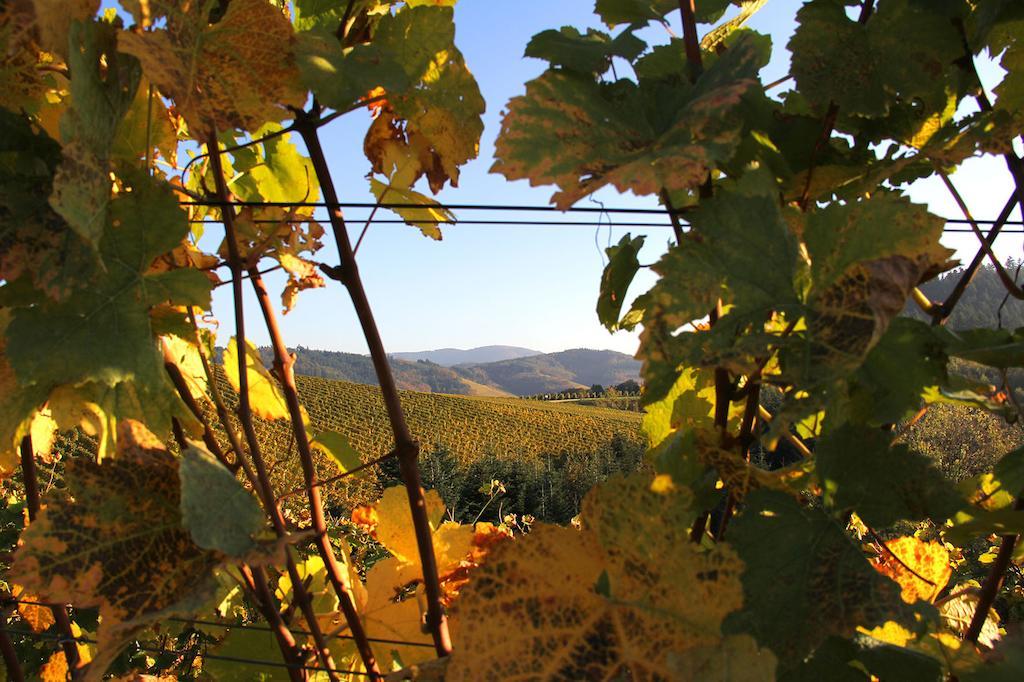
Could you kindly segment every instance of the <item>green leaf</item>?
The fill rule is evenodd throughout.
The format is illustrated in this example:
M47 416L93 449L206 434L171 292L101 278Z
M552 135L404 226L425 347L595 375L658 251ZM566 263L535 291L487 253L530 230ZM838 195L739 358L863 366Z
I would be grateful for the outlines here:
M297 60L303 81L317 96L321 103L339 110L349 109L376 87L383 87L390 95L402 93L418 85L428 73L432 62L438 54L454 46L454 28L452 9L439 7L418 7L384 15L377 25L371 41L347 50L343 49L333 32L322 29L308 31L298 35Z
M607 25L612 26L625 23L646 23L650 21L663 21L670 13L679 11L679 0L597 0L595 11ZM711 23L720 18L729 4L730 0L702 0L696 3L695 16L698 22Z
M300 198L307 202L319 201L320 189L310 159L299 152L289 132L271 138L258 145L235 152L234 171L242 176L234 178L235 187L246 188L252 186L252 192L239 191L239 198L249 201L284 202L295 201ZM277 123L267 123L252 134L257 138L281 131L281 126Z
M797 15L799 25L788 45L793 57L791 70L801 91L817 114L823 114L833 102L845 116L884 117L899 100L921 102L923 116L944 110L947 101L945 88L953 63L962 53L958 36L951 22L944 16L909 0L892 0L882 3L865 25L848 16L843 0L815 0L804 5Z
M1024 446L1004 455L996 464L993 472L1003 488L1010 492L1013 496L1018 497L1024 494Z
M53 386L93 381L109 385L132 380L144 386L158 387L166 379L150 313L153 306L170 301L176 304L209 307L211 283L201 271L187 269L148 274L154 259L177 246L188 232L188 223L170 186L138 172L124 176L130 191L121 192L110 204L109 224L100 243L100 254L107 267L107 275L93 286L78 290L61 302L17 310L8 330L8 357L21 383Z
M370 188L379 203L404 204L421 206L423 208L405 207L394 207L389 209L401 216L406 223L419 229L427 237L438 241L442 238L441 225L456 223L456 216L442 204L420 193L410 189L403 189L392 186L370 178Z
M1001 369L1024 366L1024 328L1012 331L1001 329L973 329L956 331L943 327L936 332L946 345L946 351L949 355L973 362Z
M81 457L66 462L65 477L68 489L49 494L40 517L23 532L11 571L11 578L46 601L75 604L80 608L100 608L96 673L100 676L125 643L143 627L170 615L191 613L214 593L213 571L220 562L218 554L198 547L181 523L178 461L138 423L124 422L118 433L118 457L98 464Z
M152 18L167 17L163 28L137 32L121 32L118 37L118 50L138 58L146 75L164 96L173 100L177 111L187 121L191 134L202 140L213 131L239 129L254 131L268 121L277 121L294 116L288 107L302 108L308 94L301 86L293 52L295 41L292 26L281 8L265 0L233 0L216 23L210 24L211 12L205 3L160 2Z
M802 506L788 494L763 489L752 492L746 499L745 511L729 526L729 540L747 566L743 578L745 608L726 619L724 632L747 632L774 651L780 661L794 663L803 659L830 635L849 636L860 626L869 628L891 620L900 620L906 610L896 583L876 572L841 526L818 509Z
M611 65L613 57L620 57L631 62L645 50L646 44L627 30L613 38L606 33L589 28L585 35L572 26L566 26L558 30L547 30L533 36L525 51L525 56L547 60L551 65L585 73L603 74Z
M290 679L280 648L273 632L263 622L254 624L267 630L241 626L211 629L211 634L222 636L221 640L210 652L215 656L224 658L203 658L203 671L219 682L285 682ZM243 665L234 659L266 661L268 665L262 666Z
M264 525L265 518L259 503L219 461L202 446L193 443L182 452L180 464L181 506L182 522L197 546L210 550L216 550L234 558L240 558L258 546L253 537Z
M114 26L104 23L73 21L70 29L68 66L73 74L70 87L72 105L61 118L61 132L64 143L63 160L55 175L50 204L84 240L98 248L105 231L111 195L110 156L118 126L134 100L141 75L139 63L133 58L116 50L117 34Z
M638 255L646 237L641 236L634 239L628 233L619 241L618 245L605 249L609 261L603 273L597 307L598 319L610 331L614 331L618 326L621 310L629 287L640 267Z
M848 424L827 432L816 444L815 453L818 474L824 488L826 501L836 510L854 509L868 525L884 529L901 519L914 521L928 519L941 523L956 513L964 503L953 486L926 456L912 452L903 444L889 445L893 435L879 428Z
M850 379L849 389L851 402L850 410L857 420L877 426L898 423L920 407L929 388L947 386L948 380L946 367L947 359L943 346L930 325L910 318L900 317L894 319L885 333Z
M961 547L977 537L992 535L1014 535L1024 533L1024 512L1008 508L993 510L986 510L973 508L968 511L962 511L954 517L952 527L946 529L944 533L946 540Z
M51 194L54 176L62 158L59 144L42 132L35 132L27 118L0 108L0 226L0 279L6 280L5 290L21 278L52 299L63 298L73 288L89 280L96 270L95 255L87 242L70 229L66 222L47 202ZM16 305L32 302L19 300Z
M720 58L714 61L693 86L680 79L656 83L621 80L614 83L596 82L592 77L570 71L550 70L526 85L526 94L509 101L495 151L496 162L491 169L510 180L529 179L532 185L556 185L559 189L551 201L562 210L607 185L642 196L691 189L703 183L711 169L730 158L739 142L740 125L737 109L743 95L756 86L756 76L765 56L756 40L740 40Z
M835 284L858 263L900 255L913 260L924 258L937 265L945 263L954 253L939 243L946 223L943 219L928 212L927 208L893 192L877 192L867 199L843 204L835 203L810 213L807 218L804 236L811 261L812 282L815 290L824 291Z
M325 452L333 458L342 473L348 472L360 467L363 463L359 454L344 435L333 431L323 431L315 434L311 445Z
M921 207L888 193L880 192L865 200L832 205L807 216L804 233L812 268L807 296L807 331L801 336L807 343L785 349L781 359L794 382L806 387L812 387L860 367L868 353L881 339L893 318L901 312L913 287L949 267L948 258L953 253L938 243L944 223Z

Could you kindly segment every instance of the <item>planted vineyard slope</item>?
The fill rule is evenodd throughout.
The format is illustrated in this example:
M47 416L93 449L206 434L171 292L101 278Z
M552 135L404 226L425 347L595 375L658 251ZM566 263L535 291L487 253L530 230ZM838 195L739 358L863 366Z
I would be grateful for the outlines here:
M617 410L500 398L469 397L409 392L402 392L402 400L412 431L426 451L441 446L464 462L485 454L524 458L545 454L594 452L617 436L636 441L641 441L640 416ZM316 428L344 433L363 457L384 455L391 446L391 437L378 387L307 377L298 377L299 392Z
M509 398L470 397L402 391L400 396L413 434L420 441L423 454L444 449L461 462L467 464L488 455L507 460L530 460L546 455L591 455L599 452L617 439L642 447L641 414L614 409ZM344 435L365 461L386 454L393 443L379 387L313 377L297 376L300 397L309 414L314 432L334 431ZM272 422L256 419L256 427L271 468L275 490L287 492L302 487L301 473L295 465L290 427L283 421ZM329 507L346 511L373 498L375 479L372 472L323 486L325 502ZM328 456L316 453L317 477L328 478L339 472ZM226 380L218 382L225 400L233 407L236 396Z

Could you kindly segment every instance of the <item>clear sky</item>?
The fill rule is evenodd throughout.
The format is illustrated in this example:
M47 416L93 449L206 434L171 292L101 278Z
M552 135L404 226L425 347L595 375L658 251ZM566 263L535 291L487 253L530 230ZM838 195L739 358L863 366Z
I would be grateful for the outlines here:
M601 227L542 227L450 226L439 243L425 238L414 228L402 225L374 225L359 251L360 269L387 348L390 352L500 344L523 346L545 352L581 347L613 349L632 354L637 349L636 335L623 332L612 335L599 325L594 310L604 255L597 245L617 241L626 232L650 234L640 262L653 263L664 250L672 231L663 228L631 229L619 225ZM488 172L505 102L524 91L524 82L542 73L545 62L521 57L526 44L536 32L565 25L600 28L593 12L593 0L461 0L456 9L457 42L479 83L488 107L479 158L464 167L459 189L446 189L440 197L450 203L546 205L552 188L530 188L525 181L511 183ZM345 290L332 281L327 288L301 293L295 310L281 322L289 345L363 353L366 349ZM365 176L369 169L361 147L370 116L361 110L334 122L321 132L341 201L372 202ZM976 218L994 218L1011 192L1008 174L1000 159L969 162L954 180L962 186ZM749 24L773 37L774 58L763 74L766 83L788 74L786 47L800 0L772 0ZM913 188L910 195L943 216L962 217L936 179ZM221 322L221 343L232 333L229 287L220 287L214 297L214 312ZM596 196L608 206L656 207L655 200L603 191ZM247 299L249 335L257 344L267 343L254 299ZM1021 254L1021 236L1002 236L996 247L1001 257ZM640 294L654 281L650 273L640 273L629 294ZM950 248L970 249L973 236L948 236ZM348 210L351 231L360 230L367 211ZM642 36L652 43L668 40L661 27L648 29ZM461 219L524 217L461 211ZM550 219L588 220L588 214L555 214ZM985 77L995 83L1002 75L998 69L986 68ZM320 257L333 261L334 246L329 240ZM283 286L283 278L267 276L274 290ZM614 220L650 220L646 217L612 216ZM680 34L678 15L672 15L673 29ZM957 256L969 260L974 251L962 250ZM377 217L396 217L382 210Z

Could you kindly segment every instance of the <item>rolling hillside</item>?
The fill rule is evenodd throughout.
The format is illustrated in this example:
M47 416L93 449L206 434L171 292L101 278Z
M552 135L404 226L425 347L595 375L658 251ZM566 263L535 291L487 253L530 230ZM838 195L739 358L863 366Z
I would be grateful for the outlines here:
M462 376L482 384L494 386L516 395L531 395L558 391L568 388L587 388L595 384L608 386L639 378L640 363L629 356L615 351L583 349L575 349L560 352L497 362L467 366L459 366L452 368Z
M547 455L594 455L608 450L616 440L642 448L641 414L620 410L508 398L467 397L403 391L401 397L410 427L421 444L423 455L443 449L465 465L486 456L510 462L531 461ZM313 431L335 431L345 436L365 461L386 454L392 446L392 436L380 392L375 386L300 376L297 381L301 399L309 414ZM291 491L302 487L302 477L294 457L292 435L287 421L268 422L257 419L257 431L266 448L264 452L276 490ZM376 478L371 474L324 485L323 490L328 506L343 507L366 497ZM326 478L337 474L337 468L327 456L316 453L318 476ZM234 396L230 386L223 380L219 385L228 403L234 405Z
M399 388L419 392L492 397L549 393L571 388L588 388L595 384L607 386L638 379L640 363L626 354L605 350L575 349L555 353L534 355L495 362L459 365L448 367L423 359L411 362L392 355L391 364ZM346 381L362 384L376 384L376 377L369 356L311 349L300 347L294 350L297 359L295 370L298 375ZM262 359L269 366L272 360L270 348L260 348Z
M539 351L520 347L499 345L492 345L463 350L451 348L414 352L403 352L393 353L392 357L402 360L412 362L423 360L446 367L467 364L477 364L495 362L531 356L540 355Z

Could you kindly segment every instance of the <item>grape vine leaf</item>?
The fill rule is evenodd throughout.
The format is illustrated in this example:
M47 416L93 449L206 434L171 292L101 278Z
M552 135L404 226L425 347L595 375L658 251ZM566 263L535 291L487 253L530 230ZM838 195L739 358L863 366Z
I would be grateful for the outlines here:
M0 108L0 125L5 133L0 138L0 151L4 160L0 165L0 279L6 280L6 288L23 277L49 298L58 299L67 295L72 288L87 281L95 269L95 257L88 243L69 229L65 221L48 203L56 170L61 160L60 145L42 132L35 132L26 117Z
M96 457L100 462L115 452L115 438L122 420L129 419L145 423L150 430L162 437L170 435L172 419L177 419L188 433L200 432L197 420L181 401L168 377L162 375L157 385L149 386L133 381L118 382L112 385L96 382L88 382L73 386L60 386L49 394L48 405L60 430L79 429L96 440Z
M187 220L169 186L135 171L125 174L126 189L111 202L107 227L98 250L109 272L92 287L77 290L60 302L16 310L8 329L7 354L21 384L37 384L47 387L93 381L113 386L121 381L136 381L144 388L156 388L165 385L166 378L150 314L151 308L166 301L209 307L211 283L201 272L185 269L149 274L149 268L155 258L178 245L188 232Z
M177 133L172 114L157 91L150 92L151 87L146 78L141 78L135 97L121 120L113 139L113 143L110 150L111 157L116 160L137 160L146 158L148 144L150 153L155 149L163 159L176 166L177 152Z
M48 76L37 69L39 55L35 45L34 26L35 22L31 7L24 3L7 2L0 9L0 107L12 112L24 110L31 111L38 100L48 89Z
M34 10L36 28L39 38L39 46L44 51L55 54L65 59L70 59L74 51L69 44L75 22L87 22L95 16L101 4L98 0L30 0Z
M166 16L166 29L155 28L138 32L122 32L118 38L118 49L139 59L146 75L164 96L171 98L193 135L202 139L212 131L238 129L254 131L268 121L278 121L291 116L288 107L301 108L305 103L306 93L300 84L294 53L295 38L290 22L282 10L266 0L234 0L217 23L209 24L207 3L183 3L159 0L148 4L154 20Z
M66 463L67 490L48 495L39 518L22 533L10 573L19 584L53 602L72 603L81 608L100 607L96 675L101 675L128 638L150 623L175 613L188 613L209 598L213 586L212 571L221 561L219 554L198 548L181 522L178 462L141 423L125 421L118 428L118 457L99 464L78 457Z
M284 419L289 418L289 411L281 388L263 364L258 350L252 342L246 339L245 360L247 381L252 410L258 417L269 420ZM232 337L229 341L223 356L223 365L225 373L231 385L236 391L240 390L239 358L236 338Z
M811 264L807 322L806 344L784 351L783 364L796 372L794 381L807 385L859 367L866 355L881 339L893 318L901 312L913 287L949 268L952 252L939 244L944 221L905 199L886 192L880 192L865 200L832 205L808 215L804 228L806 248ZM804 377L799 375L804 367L811 368Z
M362 465L361 457L345 436L334 431L324 431L313 434L311 445L329 454L338 466L341 472L348 472Z
M726 633L748 632L790 666L805 658L831 635L846 636L853 634L858 627L872 627L890 620L900 620L905 608L895 583L875 571L841 526L819 510L802 506L791 497L776 491L761 489L748 496L745 511L729 525L729 539L747 567L743 575L744 609L726 620Z
M4 409L0 411L0 479L7 478L15 473L20 465L19 447L24 436L31 433L31 427L38 415L38 410L46 400L46 391L37 386L20 386L6 357L4 333L10 318L10 311L0 308L0 395L4 396Z
M692 517L689 494L682 488L657 493L650 490L650 477L639 474L629 478L615 478L591 491L584 502L583 531L539 524L525 537L497 547L463 591L453 610L453 638L458 645L448 671L448 680L474 680L483 677L518 677L612 679L618 676L673 679L673 667L716 656L718 646L736 647L720 633L721 618L742 604L740 578L742 566L731 549L722 543L706 552L687 541L688 526L676 522ZM740 648L757 657L766 676L773 676L774 656L744 643Z
M952 331L945 326L936 332L944 342L947 354L965 360L1001 369L1024 366L1024 330L989 329L983 328Z
M929 519L941 523L955 514L964 504L951 482L944 477L927 456L913 452L903 444L890 445L893 436L880 428L848 424L830 430L819 439L815 451L818 474L826 491L826 501L836 509L855 509L858 515L871 526L886 527L900 519L915 520ZM882 471L887 472L883 477L877 474Z
M407 91L419 85L428 73L435 58L453 47L455 32L452 9L440 7L418 7L384 15L377 24L371 42L358 45L348 50L343 49L333 31L315 30L300 33L297 51L298 64L303 80L323 104L338 110L349 109L376 87L383 88L389 96Z
M204 549L218 551L233 558L241 558L258 547L252 536L264 527L265 517L259 504L250 492L244 488L231 472L203 447L193 442L181 453L179 467L181 511L182 524L189 532L194 543Z
M703 183L710 169L730 158L739 142L740 123L736 116L741 97L756 86L756 77L767 56L761 42L741 39L711 65L692 86L680 78L668 83L596 82L592 76L554 69L527 83L525 95L513 98L507 106L495 151L496 161L491 170L511 180L528 179L532 185L556 185L559 189L551 201L562 210L606 185L641 195L687 190Z
M590 29L584 34L574 27L566 26L558 30L547 30L533 36L526 48L524 56L547 60L553 66L581 72L603 74L610 67L613 57L619 57L631 62L637 58L646 48L646 44L630 31L623 31L613 38L602 31Z
M787 46L794 55L791 69L799 90L818 114L823 114L833 102L845 116L884 117L901 97L905 101L917 100L927 113L944 110L947 102L945 87L952 64L962 53L959 37L950 21L939 13L910 0L893 0L883 3L864 25L846 15L844 0L815 0L804 5L797 14L798 28Z
M941 542L934 541L926 542L914 536L903 536L885 541L886 548L872 562L876 569L896 581L902 589L901 596L908 605L921 600L932 602L945 587L951 576L952 572L949 553Z
M410 225L418 228L425 236L439 241L443 236L439 225L456 223L456 216L442 204L420 193L410 189L403 189L399 186L383 183L371 177L370 188L378 203L404 204L407 206L390 208Z
M438 7L416 2L394 14L384 13L375 24L370 42L344 49L333 32L316 29L300 34L299 63L304 82L316 93L320 101L338 110L349 109L366 96L383 92L382 110L368 132L364 147L374 170L388 176L391 184L406 190L420 177L426 174L432 191L438 192L446 182L458 183L459 167L477 155L485 104L476 83L454 41L453 11L447 2ZM409 165L403 182L391 176L390 167Z
M645 23L651 21L663 21L668 14L679 11L679 0L596 0L595 11L607 25L612 26L627 23ZM701 23L712 23L720 18L732 0L705 0L695 4L695 19Z
M110 154L119 125L134 100L141 76L138 62L132 57L119 53L116 48L117 33L114 26L105 22L93 23L73 22L70 29L68 66L73 74L70 85L71 105L60 120L61 135L63 142L63 159L54 178L50 204L82 238L97 247L105 231L111 195Z
M621 311L628 288L640 268L638 255L646 237L640 236L634 239L628 234L623 236L617 245L606 249L608 261L603 273L597 307L598 320L610 331L614 331L618 326Z
M410 564L416 562L419 554L416 538L409 519L410 511L408 494L404 486L393 486L386 489L380 499L374 506L377 517L377 523L373 536L395 557L401 562ZM445 509L445 505L435 490L425 492L426 509L432 530L436 531L440 526Z
M944 386L948 383L947 362L944 345L936 336L931 326L911 318L897 317L865 358L863 363L849 379L850 412L856 420L876 426L900 422L911 412L920 408L923 398L931 388Z

